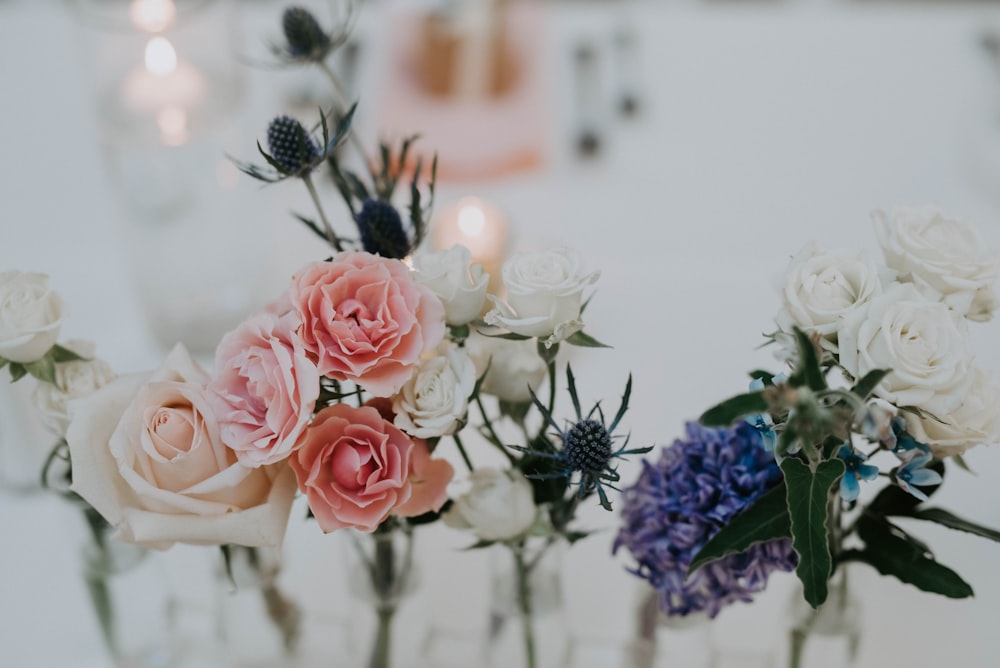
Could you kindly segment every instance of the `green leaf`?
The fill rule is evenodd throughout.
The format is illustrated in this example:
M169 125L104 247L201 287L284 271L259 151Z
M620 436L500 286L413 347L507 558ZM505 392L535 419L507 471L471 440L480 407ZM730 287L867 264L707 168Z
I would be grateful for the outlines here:
M765 370L757 369L758 370L751 371L749 375L754 380L758 379L762 380L767 385L774 385L773 381L774 375L770 372Z
M223 559L225 573L234 591L237 587L237 584L235 580L233 569L233 545L229 544L223 544L219 546Z
M565 538L571 545L580 540L589 536L591 532L579 531L570 531L565 534Z
M51 357L47 355L38 360L25 364L24 367L31 375L39 380L55 385L56 384L55 363Z
M0 357L0 369L4 368L9 362L7 359Z
M964 458L961 454L956 454L951 457L951 460L958 466L962 469L971 474L976 476L976 474L970 467Z
M761 392L751 392L735 396L720 403L704 412L699 420L704 426L728 426L738 419L750 414L764 412L769 408L766 400Z
M75 361L86 361L88 358L58 344L55 344L46 355L52 357L53 361L57 363L61 363Z
M795 327L795 333L799 357L797 367L789 379L789 385L796 387L807 385L812 391L826 390L827 386L815 345L808 334Z
M472 550L485 548L494 545L497 541L489 540L480 540L475 543L465 548L461 548L464 550Z
M828 503L831 489L844 473L845 465L841 459L831 459L820 462L814 472L806 463L794 458L786 458L780 465L785 477L793 546L799 557L796 573L803 585L805 599L813 608L817 607L825 601L828 593L827 584L832 571L832 561L828 539Z
M890 371L885 369L875 369L868 373L855 384L851 391L856 395L866 400L872 393L878 385Z
M893 576L905 583L911 584L924 591L940 594L952 598L966 598L974 595L971 586L952 570L928 557L923 548L893 530L893 526L884 519L867 514L859 520L858 527L859 535L867 547L857 555L858 559L876 568L881 574Z
M582 331L573 332L573 334L565 339L567 343L578 346L585 347L608 348L612 347L597 340Z
M928 508L913 512L910 517L917 519L935 522L949 528L969 533L995 541L1000 543L1000 531L985 527L959 517L945 510L937 508Z
M21 363L11 361L9 364L9 370L11 377L11 383L17 382L18 380L27 375L28 371L25 365Z
M792 534L786 496L786 488L783 480L779 485L770 490L737 515L707 542L695 556L687 571L688 575L701 566L734 553L742 552L757 544L771 540L788 537Z

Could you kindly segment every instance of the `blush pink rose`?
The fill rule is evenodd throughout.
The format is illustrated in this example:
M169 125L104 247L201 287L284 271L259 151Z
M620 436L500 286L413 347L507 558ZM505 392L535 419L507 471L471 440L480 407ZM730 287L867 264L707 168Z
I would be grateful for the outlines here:
M429 511L443 494L438 492L451 479L451 471L429 465L429 451L424 443L417 443L387 420L375 408L368 406L357 408L344 404L335 404L320 411L302 437L300 444L289 460L298 481L299 489L306 495L313 514L324 532L350 527L371 532L392 513L402 511L410 516Z
M278 462L290 455L303 431L308 425L319 394L319 371L307 355L295 331L300 321L294 313L279 317L269 313L262 313L249 319L223 337L216 351L214 376L208 387L208 397L218 423L223 443L234 451L242 464L253 468Z
M409 269L400 261L360 252L340 253L330 262L316 262L306 266L293 277L289 296L303 323L299 333L307 351L316 357L319 372L334 379L355 381L375 396L384 397L398 392L415 370L422 354L435 348L445 335L445 309L433 292L415 282Z

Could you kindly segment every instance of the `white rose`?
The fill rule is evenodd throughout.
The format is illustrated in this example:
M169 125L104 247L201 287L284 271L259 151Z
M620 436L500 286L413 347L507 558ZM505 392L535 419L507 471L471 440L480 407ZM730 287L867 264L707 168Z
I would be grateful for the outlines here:
M845 317L862 308L893 279L888 269L880 267L863 251L836 250L823 251L816 242L811 242L793 257L785 273L781 295L783 304L776 318L779 329L789 334L795 326L808 333L818 333L823 349L837 353L838 331Z
M40 359L56 342L62 322L64 303L60 296L49 289L49 277L43 274L14 271L0 272L0 357L17 363L28 363Z
M928 206L916 208L897 208L889 214L878 210L872 214L878 238L888 265L901 274L910 276L915 284L935 300L941 300L960 313L973 320L982 321L990 319L995 305L993 286L1000 269L1000 255L987 251L980 237L972 227L965 223L948 217L937 208Z
M537 392L547 373L546 364L538 354L535 342L528 340L518 341L474 334L467 340L466 345L475 364L477 377L487 373L480 387L482 393L492 395L504 401L515 403L527 402L531 400L531 391Z
M950 414L937 416L941 421L930 418L922 418L910 413L906 414L907 429L917 440L930 446L935 456L940 458L960 454L971 447L1000 442L1000 387L983 371L977 368L972 371L973 383L962 404Z
M870 301L866 311L858 312L847 319L840 332L840 364L856 379L875 369L891 369L891 373L880 383L875 393L898 406L915 406L936 415L947 415L960 406L971 384L971 355L967 329L961 316L942 303L927 300L912 284L895 284Z
M453 345L447 345L434 356L423 360L416 371L393 399L394 425L413 436L420 438L432 438L455 433L462 425L467 411L469 397L473 392L477 378L474 365L465 350Z
M34 392L33 399L45 425L56 434L64 437L70 421L68 406L69 401L87 396L114 379L115 375L109 364L103 360L94 357L94 346L91 342L81 341L69 341L64 347L87 359L57 363L55 369L56 384L39 383Z
M115 538L128 542L163 549L177 542L212 545L278 546L282 541L296 487L293 470L282 464L251 469L239 464L235 452L222 444L216 419L209 409L204 386L209 377L179 344L156 373L122 376L85 398L70 403L72 419L67 434L73 469L72 489L95 508L116 530Z
M517 538L529 530L536 521L537 511L530 482L520 472L513 470L501 471L489 468L479 468L470 474L471 489L456 499L451 507L441 516L445 524L453 528L471 530L480 540L501 541Z
M505 262L502 269L502 279L507 292L507 304L490 295L495 307L484 317L488 324L505 328L520 335L541 338L547 346L554 345L582 328L580 317L583 290L598 279L599 272L583 273L579 255L568 249L552 249L543 251L516 254Z
M414 257L415 281L430 288L441 300L445 307L446 323L453 326L463 325L477 318L482 311L485 300L489 276L479 264L471 265L471 253L465 246L457 245L449 249L435 252L420 253Z

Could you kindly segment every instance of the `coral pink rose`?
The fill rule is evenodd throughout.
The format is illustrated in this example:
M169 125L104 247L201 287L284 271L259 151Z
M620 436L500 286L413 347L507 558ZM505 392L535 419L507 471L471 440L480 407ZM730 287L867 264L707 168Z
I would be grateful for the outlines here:
M316 356L320 373L338 380L356 381L374 396L385 397L396 393L410 377L419 363L421 354L434 349L443 338L445 331L444 307L434 293L414 281L408 268L400 261L360 252L340 253L332 261L311 263L293 277L290 292L291 301L303 321L299 334L307 351Z
M208 386L208 397L218 423L223 443L235 451L240 462L246 466L255 467L278 462L288 457L311 418L319 392L319 374L314 363L307 356L295 332L299 322L297 316L290 314L280 318L273 314L263 313L251 318L224 336L216 351L214 378Z
M411 516L440 508L444 501L444 489L452 475L452 470L431 462L426 444L414 441L382 416L377 409L369 406L357 408L344 404L335 404L320 411L304 434L298 447L289 460L297 478L300 490L306 495L313 514L324 532L349 527L371 532L392 513Z

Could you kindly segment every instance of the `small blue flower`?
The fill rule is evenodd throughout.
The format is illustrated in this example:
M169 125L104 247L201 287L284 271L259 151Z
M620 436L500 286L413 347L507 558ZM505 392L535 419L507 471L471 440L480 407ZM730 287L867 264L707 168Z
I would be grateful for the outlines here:
M774 452L777 444L777 434L773 428L774 424L773 420L769 414L763 413L761 414L753 414L746 417L745 421L755 428L760 436L762 445L767 452ZM749 389L751 392L764 390L765 384L762 378L754 378L749 385ZM773 380L778 380L779 376L775 376Z
M916 498L922 501L928 501L928 496L917 486L926 486L940 484L943 480L942 476L936 471L924 468L933 459L927 446L917 443L921 447L911 450L911 454L903 458L904 465L895 472L895 479L898 486Z
M860 492L859 480L870 481L876 479L879 474L879 469L875 466L863 463L868 460L866 455L855 452L849 444L843 444L838 451L838 457L842 459L846 466L846 470L841 480L840 489L841 498L849 502L855 501L858 497Z
M917 454L925 454L930 455L930 447L915 440L909 433L905 432L905 422L901 421L894 423L893 430L896 437L896 443L892 449L894 454L902 460L906 460Z

